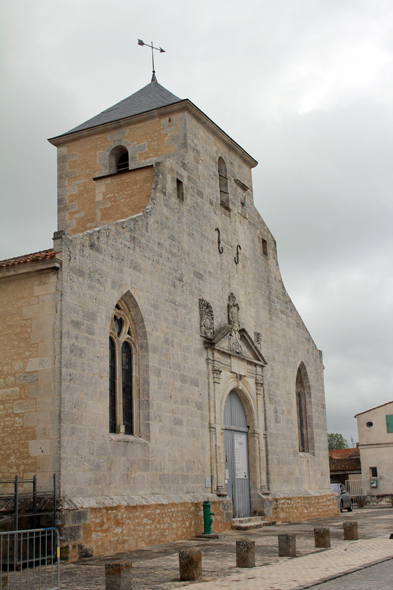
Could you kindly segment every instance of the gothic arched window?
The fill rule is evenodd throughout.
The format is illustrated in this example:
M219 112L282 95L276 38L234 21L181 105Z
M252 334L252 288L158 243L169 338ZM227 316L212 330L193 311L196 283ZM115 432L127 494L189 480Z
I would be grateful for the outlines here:
M137 342L135 330L129 311L125 303L121 299L114 309L111 322L109 342L109 432L130 435L135 434L134 419L135 413L134 409L135 401L136 378Z
M296 400L297 410L298 428L299 450L301 452L309 452L309 440L308 429L307 408L307 404L305 388L303 378L299 367L297 374L296 381Z
M219 157L218 162L219 187L220 193L220 204L225 207L229 209L229 196L228 183L227 168L225 162L222 157Z

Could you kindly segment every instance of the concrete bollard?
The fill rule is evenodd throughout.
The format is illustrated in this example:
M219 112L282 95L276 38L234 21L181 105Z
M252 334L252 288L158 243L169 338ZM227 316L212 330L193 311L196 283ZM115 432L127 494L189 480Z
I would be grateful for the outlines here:
M132 590L132 562L114 562L116 563L105 564L105 590Z
M314 528L314 533L315 547L322 548L329 548L331 547L330 538L330 528Z
M236 566L240 568L251 568L255 567L255 541L251 540L237 540L236 543Z
M283 534L278 536L278 552L280 557L296 557L296 534Z
M356 521L346 521L348 522L343 522L344 540L358 540L358 522Z
M201 578L202 574L202 559L201 552L194 549L189 549L185 550L180 550L179 555L180 581L195 581Z

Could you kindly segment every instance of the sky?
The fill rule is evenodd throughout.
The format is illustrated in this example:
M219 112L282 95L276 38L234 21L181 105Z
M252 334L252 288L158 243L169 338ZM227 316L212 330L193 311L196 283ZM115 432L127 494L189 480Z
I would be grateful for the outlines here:
M393 400L393 163L393 3L389 0L190 0L115 0L3 0L1 7L1 55L0 260L52 247L52 236L56 228L56 149L45 140L65 132L145 86L151 80L151 50L137 45L138 38L164 48L166 53L156 55L157 81L180 98L189 98L260 163L253 173L254 202L277 241L280 269L288 292L324 358L328 432L341 432L350 445L358 440L355 414Z

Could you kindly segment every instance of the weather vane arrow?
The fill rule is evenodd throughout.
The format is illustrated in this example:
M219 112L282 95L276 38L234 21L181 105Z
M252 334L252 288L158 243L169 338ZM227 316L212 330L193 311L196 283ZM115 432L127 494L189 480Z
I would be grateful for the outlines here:
M138 39L138 45L143 46L147 46L151 48L152 56L152 80L150 81L157 81L155 74L154 57L154 51L152 50L156 50L160 52L160 53L164 53L165 51L163 48L159 47L154 47L153 45L153 41L151 41L151 44L145 44L143 40L139 39Z

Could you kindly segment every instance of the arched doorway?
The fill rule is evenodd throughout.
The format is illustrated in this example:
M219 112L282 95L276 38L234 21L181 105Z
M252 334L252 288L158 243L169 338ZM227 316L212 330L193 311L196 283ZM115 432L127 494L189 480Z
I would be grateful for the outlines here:
M233 389L229 394L225 403L224 412L224 433L225 455L225 488L227 493L231 499L233 504L233 514L235 518L250 516L250 484L248 458L248 430L246 415L241 400L236 392Z

